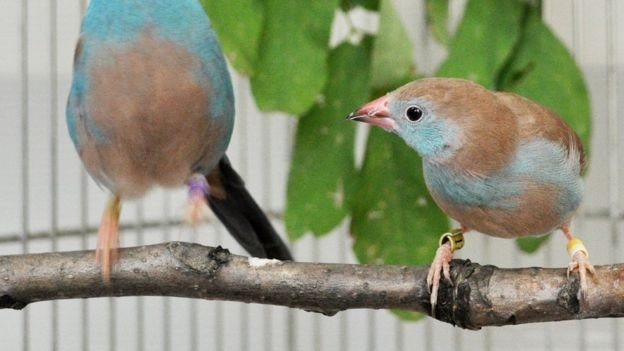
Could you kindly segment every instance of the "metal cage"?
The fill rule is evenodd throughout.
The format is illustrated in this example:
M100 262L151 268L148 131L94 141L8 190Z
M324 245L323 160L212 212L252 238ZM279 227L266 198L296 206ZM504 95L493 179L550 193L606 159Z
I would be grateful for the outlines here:
M386 311L355 310L329 317L277 307L173 298L146 297L63 301L33 304L22 311L0 310L0 350L285 350L524 350L622 350L623 322L612 319L541 324L486 329L478 332L464 331L430 319L414 323L402 322ZM0 224L0 254L86 249L95 248L95 234L106 195L84 174L64 127L64 105L70 81L72 56L86 0L1 0L0 5L0 151ZM590 171L586 179L586 194L581 213L574 224L587 245L595 265L624 261L619 236L622 218L624 147L623 93L624 75L624 3L617 0L544 0L544 17L573 52L581 66L592 95L593 133ZM255 106L247 79L234 75L238 111L235 135L228 153L260 204L270 212L278 231L284 232L280 215L283 210L290 149L296 120L284 115L260 113ZM238 253L244 253L214 219L195 232L180 222L185 193L155 190L140 202L127 204L122 217L124 228L121 234L122 246L181 240L226 246ZM460 256L501 266L565 266L568 262L563 236L555 235L535 256L518 252L513 242L476 235L472 236ZM409 34L419 50L414 54L420 68L431 72L445 54L430 37L425 26L424 1L396 0L401 16L409 20ZM301 261L356 262L350 250L347 222L330 235L315 240L310 235L292 244L296 257ZM465 1L451 0L451 12L458 16ZM376 21L362 13L363 21Z

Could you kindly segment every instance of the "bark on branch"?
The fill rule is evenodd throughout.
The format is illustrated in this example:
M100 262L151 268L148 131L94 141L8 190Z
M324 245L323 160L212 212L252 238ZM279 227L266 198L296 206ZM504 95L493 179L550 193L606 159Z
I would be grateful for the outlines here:
M92 251L0 256L0 308L20 309L33 302L50 300L110 296L173 296L279 305L332 315L343 310L357 308L387 309L398 308L430 314L429 294L425 282L428 266L398 266L301 263L256 259L233 255L224 249L179 242L122 249L119 261L114 267L111 286L104 285ZM489 326L576 319L624 316L624 264L596 267L597 273L590 281L590 287L582 309L577 297L579 286L577 277L567 280L565 269L530 268L504 269L455 259L451 264L455 286L442 282L435 318L466 328L473 329Z

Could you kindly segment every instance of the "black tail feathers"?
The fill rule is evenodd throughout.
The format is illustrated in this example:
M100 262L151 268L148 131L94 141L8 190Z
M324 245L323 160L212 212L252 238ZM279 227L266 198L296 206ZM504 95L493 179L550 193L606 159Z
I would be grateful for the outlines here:
M286 245L274 229L267 217L251 196L245 187L244 182L232 167L227 157L223 156L215 170L217 179L225 194L224 198L208 195L208 202L212 210L242 247L255 257L268 258L273 258L281 260L294 260Z

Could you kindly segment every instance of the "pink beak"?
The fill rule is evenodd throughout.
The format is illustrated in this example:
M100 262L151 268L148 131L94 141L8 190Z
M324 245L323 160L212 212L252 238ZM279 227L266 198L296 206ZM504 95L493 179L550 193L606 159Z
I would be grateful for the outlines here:
M389 95L387 94L370 102L348 115L346 119L349 120L367 123L373 125L383 128L387 131L391 131L395 129L395 121L390 116L390 112L387 105L388 105Z

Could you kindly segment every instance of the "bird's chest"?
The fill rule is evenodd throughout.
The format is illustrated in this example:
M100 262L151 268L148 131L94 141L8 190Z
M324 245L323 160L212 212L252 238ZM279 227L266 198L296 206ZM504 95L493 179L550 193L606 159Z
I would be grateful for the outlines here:
M441 199L446 202L459 206L507 208L510 209L517 206L513 199L521 193L521 185L515 177L505 170L488 176L474 176L469 173L455 170L445 167L425 164L424 169L426 184L435 197Z

